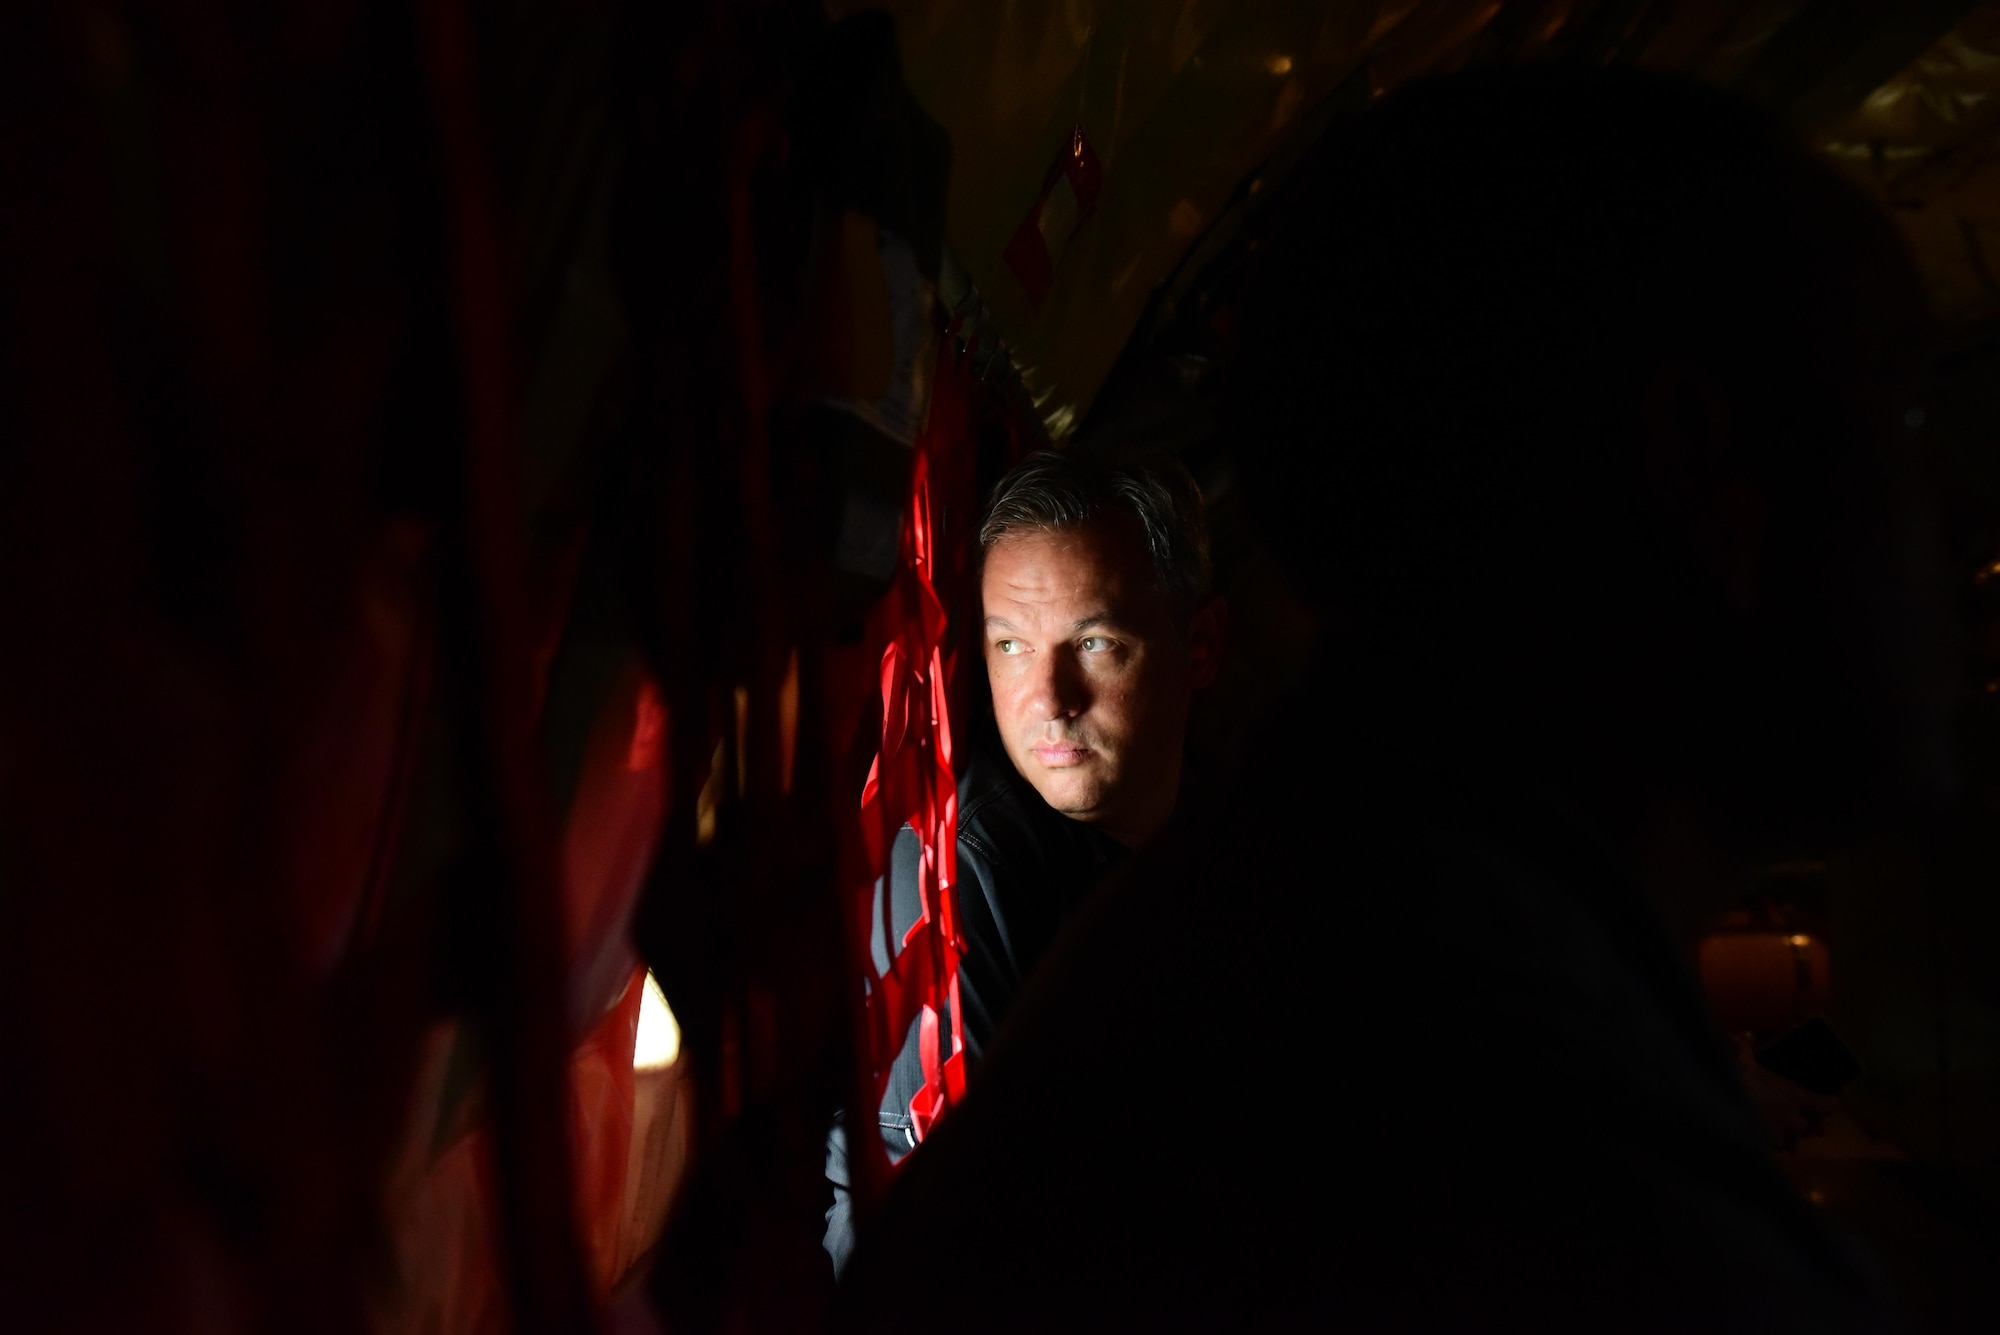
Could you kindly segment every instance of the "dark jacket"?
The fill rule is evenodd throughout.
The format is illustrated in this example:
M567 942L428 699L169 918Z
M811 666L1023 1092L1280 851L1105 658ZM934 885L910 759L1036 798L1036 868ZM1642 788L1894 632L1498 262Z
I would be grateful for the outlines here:
M959 780L958 904L966 953L960 965L959 987L968 1068L975 1067L1018 990L1055 938L1068 915L1102 874L1124 854L1121 846L1091 826L1068 818L1049 808L1006 758L974 749ZM916 880L920 852L915 833L906 826L893 847L888 884L892 937L884 934L878 902L871 948L878 971L889 967L891 939L899 943L920 914ZM893 1066L877 1121L891 1160L898 1160L917 1144L909 1105L924 1083L914 1023ZM853 1245L851 1206L843 1126L837 1124L829 1140L827 1174L833 1193L824 1244L838 1273Z
M1876 1277L1781 1176L1688 973L1614 850L1560 794L1491 770L1485 780L1444 749L1335 726L1325 716L1342 683L1315 679L1280 712L1227 791L1105 879L1024 990L970 1093L901 1172L843 1279L844 1330L902 1329L941 1309L963 1330L1241 1329L1863 1331L1894 1323Z

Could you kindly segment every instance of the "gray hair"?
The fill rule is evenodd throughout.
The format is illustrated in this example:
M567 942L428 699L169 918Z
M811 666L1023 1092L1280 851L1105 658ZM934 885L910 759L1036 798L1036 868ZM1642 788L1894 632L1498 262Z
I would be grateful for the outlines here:
M1176 463L1101 463L1068 451L1041 450L1026 456L997 483L978 536L982 555L1013 532L1074 529L1102 512L1122 509L1137 519L1150 556L1157 586L1170 597L1183 621L1191 618L1209 592L1211 577L1209 546L1200 490L1187 470Z

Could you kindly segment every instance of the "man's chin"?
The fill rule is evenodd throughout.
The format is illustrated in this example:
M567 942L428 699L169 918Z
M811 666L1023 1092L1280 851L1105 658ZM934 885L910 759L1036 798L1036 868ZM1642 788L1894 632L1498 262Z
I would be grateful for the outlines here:
M1084 767L1047 768L1037 764L1025 775L1045 803L1058 812L1073 819L1090 820L1100 804L1101 786L1095 777L1080 772Z

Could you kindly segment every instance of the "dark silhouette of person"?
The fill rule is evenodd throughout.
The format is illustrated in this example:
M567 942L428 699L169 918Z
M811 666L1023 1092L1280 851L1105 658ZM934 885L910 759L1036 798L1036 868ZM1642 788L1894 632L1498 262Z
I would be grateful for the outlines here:
M1223 794L1132 858L1084 904L990 1047L979 1085L903 1172L858 1248L842 1298L853 1328L883 1329L944 1311L955 1329L1242 1328L1823 1331L1893 1327L1896 1307L1872 1269L1783 1179L1679 947L1749 867L1947 800L1954 654L1916 408L1926 315L1888 222L1755 109L1698 85L1639 72L1543 67L1473 72L1395 92L1327 138L1292 180L1245 300L1223 418L1262 526L1326 625L1308 681L1268 718Z

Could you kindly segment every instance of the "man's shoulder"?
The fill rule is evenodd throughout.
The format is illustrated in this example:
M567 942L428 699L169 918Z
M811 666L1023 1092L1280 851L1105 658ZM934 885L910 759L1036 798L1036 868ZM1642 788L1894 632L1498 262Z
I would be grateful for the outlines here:
M957 779L959 829L963 830L979 822L1021 811L1024 797L1040 801L1007 759L986 747L973 747L960 754Z
M1038 827L1044 826L1045 816L1056 816L1017 772L1010 761L986 748L975 748L965 756L958 779L958 835L961 842L990 857L1004 850L1014 851L1034 846Z
M961 856L968 852L988 863L1000 860L1014 862L1048 838L1047 819L1062 821L1017 774L1010 761L983 748L967 748L955 756L957 797L956 827ZM916 832L907 824L897 833L894 872L900 882L913 879L920 851Z

